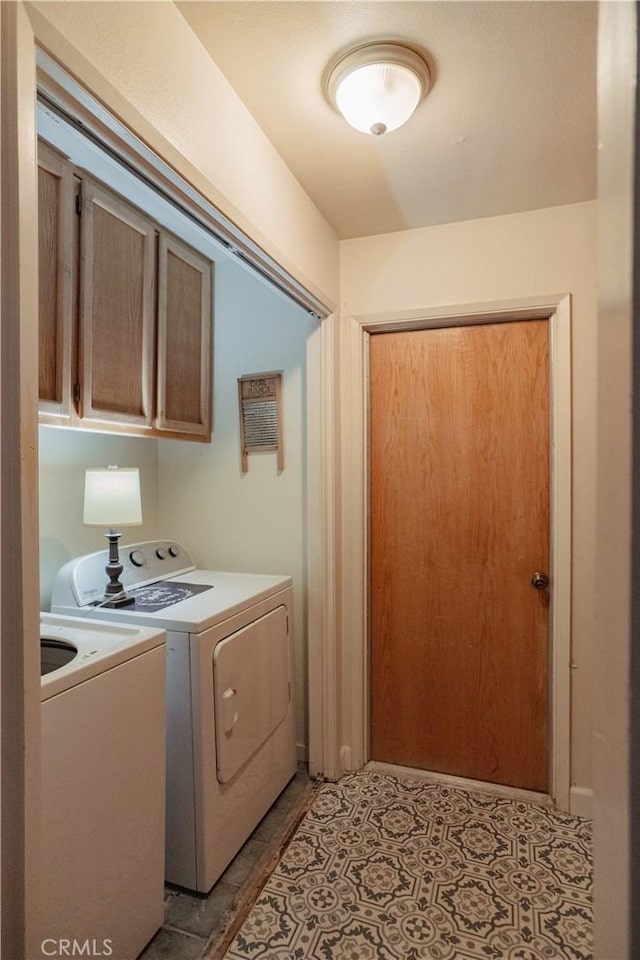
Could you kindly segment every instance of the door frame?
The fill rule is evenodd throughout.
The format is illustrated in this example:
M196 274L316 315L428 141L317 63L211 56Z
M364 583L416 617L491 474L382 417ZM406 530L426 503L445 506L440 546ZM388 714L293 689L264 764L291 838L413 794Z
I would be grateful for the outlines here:
M457 305L389 313L356 315L342 320L341 517L341 635L343 639L342 686L341 704L344 740L340 750L341 772L361 768L369 761L369 643L368 498L369 476L368 421L369 391L368 353L371 332L390 332L530 319L548 319L550 362L550 574L553 585L550 620L550 761L549 794L560 809L569 810L570 772L570 711L572 475L571 382L571 298L569 293L519 300Z
M0 520L3 548L0 564L0 711L2 731L0 746L0 955L10 957L39 956L38 902L40 827L40 737L41 715L37 465L38 325L38 287L33 278L38 255L35 101L35 71L33 65L33 31L22 3L0 4L0 87L2 94L2 162L0 166L0 288L1 341L0 364L2 427L0 442Z

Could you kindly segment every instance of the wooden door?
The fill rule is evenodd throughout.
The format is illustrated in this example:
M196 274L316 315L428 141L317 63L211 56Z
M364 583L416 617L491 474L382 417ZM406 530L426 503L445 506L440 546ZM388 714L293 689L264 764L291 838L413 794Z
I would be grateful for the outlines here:
M161 232L159 242L158 293L158 343L157 426L161 429L208 437L211 431L211 386L213 306L212 301L212 263L204 257L174 237Z
M74 263L77 246L77 235L75 231L73 170L65 158L40 141L38 151L39 291L39 406L44 419L52 415L55 420L70 418L72 408L71 375L74 304Z
M532 588L532 573L549 569L549 468L548 321L534 320L373 335L370 339L371 516L371 758L376 760L545 792L548 784L548 592Z
M156 233L154 223L124 201L87 178L82 188L80 306L82 419L151 426L153 413Z

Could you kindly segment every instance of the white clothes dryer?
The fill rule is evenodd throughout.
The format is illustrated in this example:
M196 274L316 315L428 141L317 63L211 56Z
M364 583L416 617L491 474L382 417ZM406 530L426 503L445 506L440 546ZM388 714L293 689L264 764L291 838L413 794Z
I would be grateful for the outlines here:
M151 541L121 547L122 583L136 602L119 610L100 607L105 580L106 551L85 555L67 563L57 574L52 597L52 611L132 624L159 627L167 631L167 707L166 880L205 893L211 888L296 771L295 716L293 695L292 586L291 577L197 570L183 545L172 541Z

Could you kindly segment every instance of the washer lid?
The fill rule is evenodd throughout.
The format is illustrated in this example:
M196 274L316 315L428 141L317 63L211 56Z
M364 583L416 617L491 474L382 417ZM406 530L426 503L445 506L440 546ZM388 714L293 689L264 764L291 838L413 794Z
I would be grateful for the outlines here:
M46 700L158 646L164 646L166 635L163 630L140 627L109 624L78 617L41 613L40 624L41 638L68 643L77 650L77 654L65 664L41 676L41 701Z

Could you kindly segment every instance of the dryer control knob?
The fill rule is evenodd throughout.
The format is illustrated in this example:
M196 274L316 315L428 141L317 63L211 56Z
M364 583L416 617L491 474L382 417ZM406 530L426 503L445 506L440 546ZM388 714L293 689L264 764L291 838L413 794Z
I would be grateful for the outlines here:
M167 555L167 551L163 548L158 548L156 551L156 555L158 559L162 560L166 559Z
M179 554L179 549L175 544L171 544L168 549L170 556L176 558Z
M135 550L130 552L130 560L133 565L137 567L141 567L144 566L145 558L143 552L139 550Z

